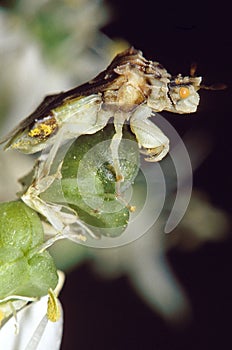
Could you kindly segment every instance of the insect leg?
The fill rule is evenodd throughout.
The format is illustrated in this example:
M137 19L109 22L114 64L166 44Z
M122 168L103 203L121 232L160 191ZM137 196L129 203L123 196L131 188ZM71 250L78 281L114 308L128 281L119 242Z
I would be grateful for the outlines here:
M152 121L148 120L152 113L152 110L147 106L142 105L138 107L132 116L130 122L130 126L132 131L136 136L139 146L143 148L139 151L143 154L149 156L144 159L147 161L152 162L156 162L161 160L168 153L169 149L169 140L163 133Z
M124 179L123 175L121 172L119 158L118 152L120 143L122 139L122 130L124 122L126 119L125 113L121 112L117 112L114 116L114 121L115 133L112 139L110 146L111 151L112 155L113 163L116 175L116 179L117 183L116 186L118 191L121 184L119 183L124 181Z

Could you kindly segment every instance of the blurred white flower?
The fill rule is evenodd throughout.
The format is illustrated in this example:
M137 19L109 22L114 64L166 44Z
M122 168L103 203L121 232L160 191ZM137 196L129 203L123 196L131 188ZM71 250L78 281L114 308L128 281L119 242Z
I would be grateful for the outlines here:
M212 205L206 195L199 191L193 191L190 203L185 215L180 224L170 236L166 243L167 248L171 248L174 246L181 250L189 251L199 248L203 244L207 242L215 242L221 240L226 239L229 231L230 222L228 216L221 210Z
M168 321L175 323L186 321L189 316L190 310L190 306L184 291L179 282L176 278L165 256L165 236L160 225L157 224L139 239L127 245L118 248L106 249L100 249L90 250L94 258L94 263L93 268L102 275L108 278L113 278L125 275L129 277L130 281L142 299L148 304L162 317Z
M28 157L22 154L18 153L16 158L15 152L7 152L9 153L0 152L0 168L5 170L0 172L0 201L6 201L15 200L17 197L17 192L21 190L21 186L19 185L18 180L26 174L32 169L34 162L33 158Z

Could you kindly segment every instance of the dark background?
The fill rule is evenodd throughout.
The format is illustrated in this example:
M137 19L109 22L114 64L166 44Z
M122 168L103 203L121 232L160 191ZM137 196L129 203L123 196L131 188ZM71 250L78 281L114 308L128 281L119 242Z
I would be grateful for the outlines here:
M230 349L232 345L231 327L232 301L231 268L232 241L229 235L228 240L217 243L208 243L192 253L185 253L173 248L167 255L173 269L187 292L193 307L194 313L193 322L178 330L170 327L142 302L132 289L126 277L110 282L101 279L92 273L88 264L69 274L61 299L65 312L64 336L62 349L80 349L84 350L97 349L122 350L127 349L187 350L198 349ZM191 62L197 62L198 68L197 73L204 77L204 83L208 85L220 82L226 83L228 87L225 91L201 91L201 103L197 113L186 118L163 113L181 135L188 131L202 131L211 141L213 146L210 154L194 173L194 187L207 193L213 204L230 214L231 210L231 102L232 98L231 89L231 50L232 46L231 29L231 11L225 1L203 1L199 3L191 1L129 1L116 0L108 2L112 9L112 22L101 30L112 38L123 38L135 47L142 50L145 57L160 62L173 74L179 73L188 74Z

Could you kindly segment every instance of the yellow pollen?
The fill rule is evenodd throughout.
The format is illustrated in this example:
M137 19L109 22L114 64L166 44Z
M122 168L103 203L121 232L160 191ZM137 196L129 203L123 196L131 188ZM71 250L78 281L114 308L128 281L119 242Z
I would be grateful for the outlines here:
M37 123L34 128L33 128L28 132L28 136L34 138L38 137L42 138L46 138L50 136L56 129L57 127L56 123L49 121L46 122L48 123Z
M57 322L59 319L61 314L60 309L60 307L58 303L58 300L53 290L51 289L49 289L48 294L49 295L48 299L47 316L49 320L53 322Z

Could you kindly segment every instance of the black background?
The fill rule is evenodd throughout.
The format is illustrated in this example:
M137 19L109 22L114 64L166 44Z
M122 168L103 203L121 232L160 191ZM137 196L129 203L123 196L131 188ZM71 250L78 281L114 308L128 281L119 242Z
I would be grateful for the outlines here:
M133 291L127 278L123 277L112 282L102 280L91 272L89 266L85 265L69 274L61 298L65 312L64 338L61 349L80 349L84 350L97 349L122 350L127 349L187 350L198 349L230 349L232 345L232 327L231 318L232 310L231 259L232 248L230 236L226 241L215 243L207 243L198 250L191 253L184 253L175 249L168 253L168 258L176 274L187 292L193 306L194 316L191 323L178 330L169 327L147 306L140 299ZM225 1L194 2L189 0L181 1L128 1L107 1L112 9L112 20L102 31L112 38L123 38L136 48L141 49L145 57L160 62L173 74L179 73L188 74L191 62L197 62L199 75L203 76L205 85L222 82L227 84L228 88L223 91L201 91L201 102L197 114L185 117L162 113L182 136L187 131L201 131L211 139L213 146L210 154L194 173L194 187L208 193L213 204L230 214L231 210L231 117L231 87L232 37L231 25L232 21L231 10Z

